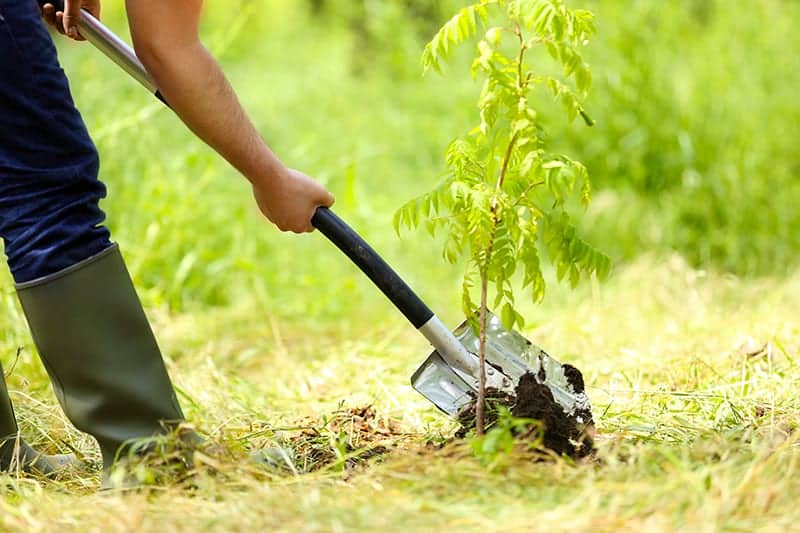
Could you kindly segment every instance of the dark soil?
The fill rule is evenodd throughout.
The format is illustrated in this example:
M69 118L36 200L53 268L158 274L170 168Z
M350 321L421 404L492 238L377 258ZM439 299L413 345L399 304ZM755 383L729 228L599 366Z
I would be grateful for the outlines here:
M582 375L580 371L575 367L571 365L567 364L562 364L562 368L569 384L573 387L575 393L581 393L585 391L585 387Z
M532 419L538 423L524 426L516 431L516 437L521 440L540 440L543 447L557 454L576 458L585 457L594 451L593 443L594 423L590 410L578 410L569 416L555 400L548 386L539 382L534 374L528 373L521 377L514 396L491 389L487 390L487 398L486 421L487 429L496 423L498 416L498 406L508 407L514 417ZM475 405L473 404L458 417L462 426L455 436L463 437L475 427ZM584 391L584 383L580 370L570 365L563 366L568 381L577 394Z

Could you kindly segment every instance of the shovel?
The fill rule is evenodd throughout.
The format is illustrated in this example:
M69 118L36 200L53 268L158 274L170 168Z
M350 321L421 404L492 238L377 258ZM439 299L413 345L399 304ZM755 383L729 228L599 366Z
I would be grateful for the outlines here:
M397 274L361 237L330 209L321 207L316 210L311 223L357 265L411 323L435 348L411 377L412 386L444 413L456 418L473 404L477 397L480 375L478 335L466 321L451 332L442 322ZM517 332L505 330L496 316L490 315L486 340L486 387L514 397L521 378L527 374L534 376L537 383L546 385L567 416L590 410L589 400L582 388L577 386L569 377L568 369ZM168 106L131 48L89 13L84 10L81 17L80 34Z

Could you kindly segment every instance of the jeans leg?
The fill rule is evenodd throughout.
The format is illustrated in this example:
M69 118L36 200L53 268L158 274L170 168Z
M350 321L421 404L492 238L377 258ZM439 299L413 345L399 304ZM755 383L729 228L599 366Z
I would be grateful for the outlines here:
M98 203L107 194L104 184L98 179L99 157L70 93L66 77L59 64L53 42L43 23L35 0L0 0L0 235L3 239L10 268L17 284L58 272L111 246L109 231L102 225L105 216Z

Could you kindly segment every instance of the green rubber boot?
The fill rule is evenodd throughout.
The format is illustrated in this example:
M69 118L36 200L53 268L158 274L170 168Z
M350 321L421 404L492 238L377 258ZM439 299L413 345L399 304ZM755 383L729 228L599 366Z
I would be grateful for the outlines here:
M109 475L117 457L122 457L134 442L165 434L176 428L184 419L160 352L117 245L53 275L17 285L17 291L40 356L50 377L57 397L66 415L77 428L95 437L99 444L103 459L104 486L108 485Z
M16 472L49 477L53 477L70 468L76 467L81 464L73 454L53 455L46 455L38 452L27 444L20 436L12 404L7 388L4 375L0 364L0 472L12 473Z

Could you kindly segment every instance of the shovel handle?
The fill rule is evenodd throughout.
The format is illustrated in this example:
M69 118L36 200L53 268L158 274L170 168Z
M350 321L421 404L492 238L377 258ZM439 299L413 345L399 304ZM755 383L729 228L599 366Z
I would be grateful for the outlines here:
M346 255L389 299L418 330L435 315L428 307L366 241L330 209L325 207L319 207L312 218L311 223Z

